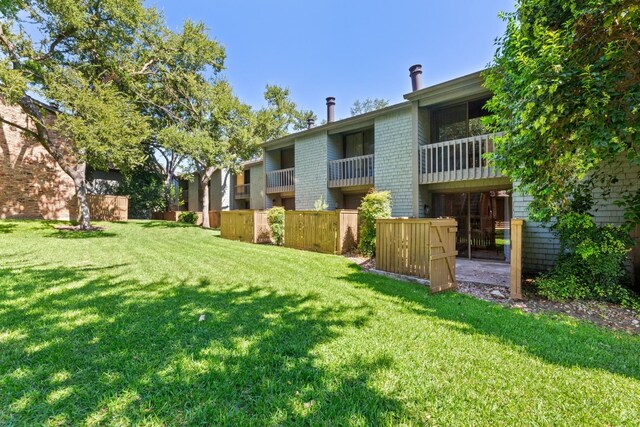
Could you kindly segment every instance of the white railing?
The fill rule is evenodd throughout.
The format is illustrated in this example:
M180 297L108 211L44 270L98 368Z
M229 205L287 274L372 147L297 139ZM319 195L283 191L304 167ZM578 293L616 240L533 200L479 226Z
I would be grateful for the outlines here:
M484 154L493 152L494 147L493 138L502 134L486 134L466 138L429 144L420 147L419 163L420 167L420 183L433 183L486 178L501 177L500 172L494 168L489 166Z
M236 185L235 190L235 198L240 199L244 198L248 198L250 195L250 184L243 184L241 185Z
M339 187L365 185L373 184L374 170L374 154L335 160L328 162L328 187Z
M290 168L286 169L283 169L272 171L266 173L266 189L267 193L271 193L290 192L295 190L295 168Z

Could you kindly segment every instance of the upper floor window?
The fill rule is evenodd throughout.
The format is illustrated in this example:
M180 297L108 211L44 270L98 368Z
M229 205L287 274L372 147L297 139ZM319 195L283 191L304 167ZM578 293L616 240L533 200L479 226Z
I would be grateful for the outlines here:
M489 98L480 99L438 109L431 112L431 142L439 142L464 138L471 136L480 135L486 133L482 125L481 118L490 114L486 109L485 106Z
M372 154L374 154L374 133L373 129L368 129L366 130L344 135L343 144L343 151L344 158L348 158Z

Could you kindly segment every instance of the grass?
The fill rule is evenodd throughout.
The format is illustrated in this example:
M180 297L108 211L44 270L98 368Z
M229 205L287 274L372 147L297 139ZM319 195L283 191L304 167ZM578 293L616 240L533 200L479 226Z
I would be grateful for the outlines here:
M49 222L0 220L0 425L332 425L569 425L639 425L640 416L640 338L608 331L561 317L533 316L454 293L429 295L426 288L368 274L342 257L223 240L214 232L159 222L104 224L109 229L84 235L55 231Z

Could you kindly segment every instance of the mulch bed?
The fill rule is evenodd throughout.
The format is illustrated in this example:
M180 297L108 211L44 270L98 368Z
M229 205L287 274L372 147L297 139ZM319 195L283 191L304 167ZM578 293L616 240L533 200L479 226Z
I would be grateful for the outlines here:
M576 319L593 323L599 326L618 331L622 331L633 334L640 334L640 313L634 311L615 304L589 301L578 301L556 302L547 300L536 295L532 288L531 280L524 283L524 300L512 300L509 296L509 289L505 286L466 282L458 282L457 292L487 301L500 304L506 307L519 309L524 312L531 313L562 314ZM365 270L375 269L375 260L354 256L348 256L348 258L359 265Z
M640 314L630 309L624 308L618 305L609 303L589 301L578 301L556 302L547 300L535 295L525 293L523 301L509 299L509 290L505 287L466 282L458 282L458 292L472 296L483 300L500 304L507 307L516 308L528 313L562 314L576 319L585 321L614 330L627 332L633 334L640 334ZM503 298L497 297L499 291Z

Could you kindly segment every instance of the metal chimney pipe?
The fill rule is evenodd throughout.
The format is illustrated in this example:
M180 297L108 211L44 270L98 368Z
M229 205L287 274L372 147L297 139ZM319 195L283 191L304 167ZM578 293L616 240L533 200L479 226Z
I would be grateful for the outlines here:
M329 123L334 121L335 119L335 98L333 97L327 97L326 99L327 111L327 122Z
M411 77L412 91L416 91L421 89L422 87L422 66L419 64L415 64L409 68L410 76Z
M315 127L315 122L314 118L310 117L308 118L307 119L307 125L308 125L307 129L311 129L311 128Z

